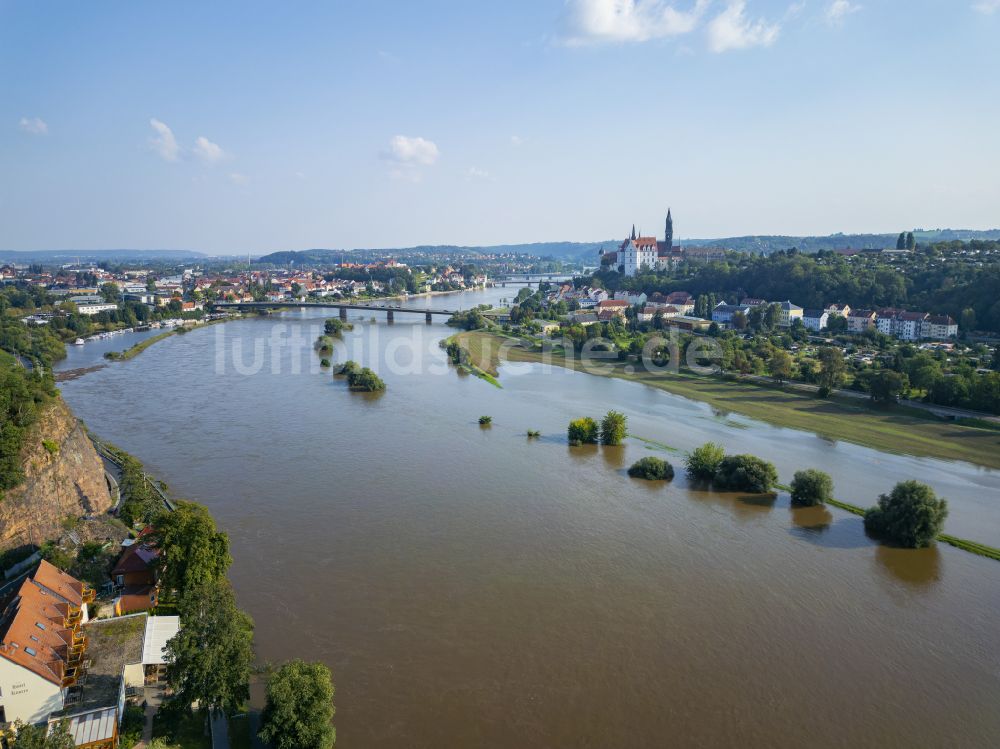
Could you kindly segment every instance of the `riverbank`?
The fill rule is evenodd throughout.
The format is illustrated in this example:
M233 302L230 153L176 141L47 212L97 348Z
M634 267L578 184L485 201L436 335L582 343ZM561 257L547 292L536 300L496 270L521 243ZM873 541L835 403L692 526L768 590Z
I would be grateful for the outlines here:
M887 452L967 462L1000 470L1000 434L994 430L977 428L915 415L912 410L877 407L866 402L850 403L838 400L825 400L766 386L700 375L651 373L625 363L600 361L601 370L590 373L637 382L708 404L717 409L738 413L777 426L813 432L830 439L841 440ZM469 334L469 346L499 351L500 345L511 339L490 333L476 331ZM506 349L508 360L519 362L544 363L542 351L517 346ZM566 359L560 351L546 355L547 363L577 370L583 369L579 359Z
M453 335L441 342L441 346L447 349L454 364L463 370L488 382L498 388L503 388L497 379L500 360L496 347L484 346L484 338L467 331ZM461 353L457 355L452 355L453 346Z
M120 352L107 352L103 357L111 361L126 361L132 359L156 343L177 334L185 334L196 329L226 322L231 318L203 322L191 327L178 326L164 332L143 340Z

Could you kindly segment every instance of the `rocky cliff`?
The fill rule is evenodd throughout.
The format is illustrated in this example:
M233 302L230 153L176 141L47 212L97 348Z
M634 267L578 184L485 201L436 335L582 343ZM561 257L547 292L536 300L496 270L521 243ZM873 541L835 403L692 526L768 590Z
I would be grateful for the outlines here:
M110 508L112 500L105 480L102 462L82 427L61 398L57 398L41 413L26 442L22 456L24 464L25 480L18 486L8 490L0 501L0 551L29 543L38 544L47 539L56 537L63 533L61 523L65 518L104 513Z

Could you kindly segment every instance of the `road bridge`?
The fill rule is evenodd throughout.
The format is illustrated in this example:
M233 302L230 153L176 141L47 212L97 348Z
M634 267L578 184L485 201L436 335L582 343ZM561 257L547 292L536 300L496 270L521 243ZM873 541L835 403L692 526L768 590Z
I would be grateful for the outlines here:
M411 307L400 305L379 305L332 301L314 302L223 302L212 305L216 309L260 309L283 308L322 308L337 309L341 319L347 319L348 310L357 310L369 312L385 312L387 322L393 322L395 313L423 314L427 323L431 323L434 315L449 317L455 314L456 310L419 307Z

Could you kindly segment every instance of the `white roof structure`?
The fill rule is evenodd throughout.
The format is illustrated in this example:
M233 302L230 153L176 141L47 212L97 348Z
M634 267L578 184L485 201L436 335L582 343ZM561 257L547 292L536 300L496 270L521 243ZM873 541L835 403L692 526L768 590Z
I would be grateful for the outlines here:
M176 635L180 628L180 616L149 616L147 622L144 636L142 661L143 665L160 665L167 663L165 649L168 641Z
M111 740L114 736L117 724L117 707L109 707L70 718L68 729L77 747L100 741Z

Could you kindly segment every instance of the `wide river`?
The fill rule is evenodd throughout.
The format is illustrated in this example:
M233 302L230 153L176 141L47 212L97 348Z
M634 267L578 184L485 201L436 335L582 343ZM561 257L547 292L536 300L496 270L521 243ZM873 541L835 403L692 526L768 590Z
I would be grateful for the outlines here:
M533 365L504 365L500 389L449 368L437 344L451 329L399 314L394 325L359 320L335 353L377 368L389 388L379 397L353 393L319 367L311 346L326 315L310 310L231 322L161 341L131 361L113 364L61 385L65 399L94 432L135 454L178 495L206 503L232 540L232 579L240 601L255 620L259 659L275 662L297 657L326 662L335 673L339 747L466 747L861 746L1000 746L1000 563L945 546L915 551L885 548L866 538L859 518L833 508L792 509L784 493L774 501L694 490L682 475L666 486L630 480L624 470L641 455L660 454L682 469L682 454L654 449L634 437L622 448L568 448L564 434L569 419L617 409L628 414L631 433L685 451L709 439L774 460L785 483L797 468L817 466L834 475L836 495L865 506L905 477L926 480L952 503L948 531L1000 546L1000 474L971 466L895 455L770 426L637 384ZM510 288L411 301L452 310L514 295ZM63 369L94 364L105 343L73 348ZM492 428L477 425L481 413L493 416ZM541 429L540 440L526 440L526 429Z

